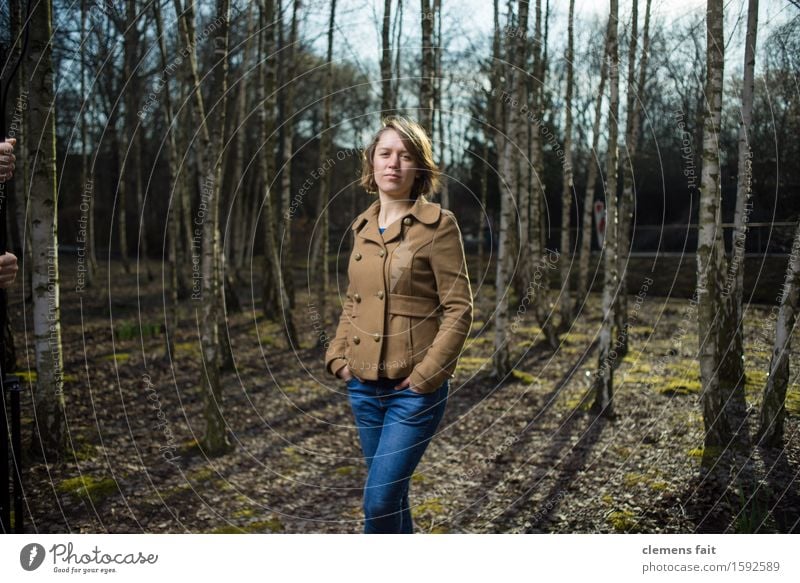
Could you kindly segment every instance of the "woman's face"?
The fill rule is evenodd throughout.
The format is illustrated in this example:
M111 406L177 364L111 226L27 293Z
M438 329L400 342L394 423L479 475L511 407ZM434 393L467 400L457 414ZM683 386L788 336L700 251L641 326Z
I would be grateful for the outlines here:
M400 135L393 129L389 129L382 133L374 151L373 160L374 176L376 184L381 192L394 198L409 198L414 181L418 173L417 164L408 150Z

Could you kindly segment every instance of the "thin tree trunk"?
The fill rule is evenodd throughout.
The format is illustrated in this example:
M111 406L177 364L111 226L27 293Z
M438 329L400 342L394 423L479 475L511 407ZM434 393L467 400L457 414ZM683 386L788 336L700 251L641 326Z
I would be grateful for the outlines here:
M188 48L189 63L193 83L194 111L196 125L199 131L199 159L202 166L201 203L205 208L202 223L202 289L200 295L193 291L193 299L200 300L202 313L198 315L204 361L204 371L207 383L204 399L206 430L200 445L208 456L218 456L231 450L233 446L228 437L222 410L222 395L220 375L221 346L218 325L220 294L220 271L218 267L219 247L219 202L222 158L212 154L219 149L212 146L223 143L225 97L226 91L229 8L229 0L217 0L217 16L221 23L215 31L214 69L211 95L220 100L220 112L214 116L215 122L213 128L209 127L202 95L196 55L189 32L194 27L189 21L194 11L181 9L181 0L174 0L184 45Z
M295 298L292 271L292 247L291 226L292 218L290 210L291 206L291 175L293 152L293 130L294 122L290 121L283 124L281 184L282 203L281 208L282 227L281 240L282 257L280 265L282 269L282 286L288 296L291 308L295 308ZM285 65L286 73L284 88L284 110L282 116L282 120L291 120L294 113L294 100L296 57L296 46L298 39L298 14L302 0L293 0L289 45L286 51L288 61Z
M83 234L84 260L83 264L84 272L84 286L92 287L97 267L94 236L94 178L89 176L89 161L87 144L88 136L88 102L85 86L86 68L86 41L81 46L81 98L84 109L81 119L81 181L82 193L80 209L87 216L80 216L86 227ZM86 0L81 0L81 38L86 38L86 23L87 15ZM86 211L82 210L86 204Z
M170 331L166 336L166 357L171 358L175 350L174 346L179 324L179 306L180 270L178 266L178 242L180 237L181 189L184 182L176 178L178 174L179 160L176 139L176 129L169 83L170 76L164 72L163 98L162 102L167 125L167 144L168 150L167 179L167 188L171 194L168 218L168 257L170 284ZM163 72L168 71L168 64L161 12L157 5L153 3L153 12L155 19L161 67Z
M420 81L419 121L430 137L434 135L433 119L434 113L434 91L435 59L433 41L433 16L430 0L421 0L421 35L422 53Z
M767 382L764 388L758 434L758 438L761 444L777 447L781 446L783 439L785 412L785 402L790 370L791 335L795 326L798 308L798 298L800 294L800 222L796 230L787 268L776 325L776 333Z
M612 344L614 319L614 296L618 292L618 254L617 183L619 87L618 24L618 0L610 0L609 52L608 57L610 95L608 123L608 143L606 195L606 231L604 239L604 258L603 319L601 327L598 368L593 383L594 400L592 408L595 412L608 416L613 415L613 361Z
M297 346L297 337L291 312L289 298L280 273L280 261L275 230L274 207L272 200L271 179L275 172L270 163L273 154L272 145L269 139L270 129L275 124L274 113L275 109L274 94L275 77L276 73L273 59L261 59L261 56L274 54L274 31L277 24L273 24L275 16L275 0L265 0L261 5L261 19L259 45L259 60L264 63L259 69L257 103L264 104L257 110L261 135L261 143L265 145L259 156L259 173L263 180L264 196L264 291L263 298L265 314L272 319L282 322L288 346Z
M54 72L52 60L52 4L50 0L43 0L33 5L30 23L28 61L37 64L30 78L28 109L29 128L27 134L28 160L36 161L31 166L30 203L33 253L32 278L34 339L37 379L34 396L35 414L31 452L36 458L43 458L49 463L60 460L65 448L63 380L63 366L60 317L60 283L58 258L55 119L50 110L54 97Z
M709 464L721 446L725 448L730 438L730 427L726 409L726 399L719 378L720 355L720 312L723 308L720 299L722 266L724 257L719 245L721 225L719 147L718 143L720 127L724 61L723 0L708 0L707 17L707 61L706 98L708 104L703 127L703 153L699 210L699 226L697 256L698 330L703 412L705 438L704 463Z
M531 196L530 237L523 256L527 258L526 278L529 286L541 284L537 289L538 299L531 301L539 325L551 348L557 349L559 345L558 335L551 317L553 305L550 295L550 271L556 267L551 265L550 253L546 253L545 218L544 208L546 197L546 190L544 180L544 157L541 139L541 128L544 122L544 91L546 71L545 56L546 39L542 33L541 0L537 0L534 43L535 67L538 79L534 85L533 107L534 119L531 129L531 155L534 173L534 180L529 191ZM520 26L520 32L528 28Z
M738 166L737 189L734 223L732 258L727 270L726 283L722 296L732 304L728 311L732 320L722 324L731 341L723 352L720 379L725 391L733 395L732 404L739 417L746 409L745 388L745 358L743 342L743 281L747 225L751 209L752 155L749 132L752 123L754 84L754 74L758 11L758 0L749 0L745 49L741 115L738 137Z
M561 279L561 290L557 301L560 305L561 327L566 330L571 320L572 308L570 292L570 281L571 263L568 259L572 254L570 239L570 229L572 209L571 204L573 196L572 145L572 128L573 120L572 109L573 87L574 33L574 0L570 0L568 18L568 43L566 57L567 73L567 81L565 101L565 136L563 149L564 153L562 187L562 206L560 251L561 261L560 269Z
M510 352L508 344L509 340L507 327L509 307L508 288L512 273L512 256L509 248L511 243L511 231L513 223L513 207L512 192L506 181L511 176L508 172L511 165L506 155L507 149L504 133L504 122L503 105L505 96L502 87L502 60L496 57L493 62L494 73L493 77L494 93L493 105L494 111L493 116L496 121L495 130L495 145L498 156L498 164L503 166L499 183L500 204L499 245L496 263L495 294L496 296L495 331L492 375L499 380L503 379L511 372ZM493 46L495 55L500 53L498 0L494 0L495 37Z
M329 237L329 213L328 204L332 181L331 154L334 129L332 125L333 63L333 52L336 0L332 0L329 23L325 85L323 108L323 125L320 145L319 168L330 168L325 172L320 185L317 211L316 215L319 219L319 226L318 233L314 240L314 247L312 253L312 280L315 284L316 290L316 306L321 322L326 322L326 313L329 272L328 265ZM324 344L325 339L323 335L318 335L318 341L320 345Z
M635 177L634 168L638 138L640 103L644 97L636 81L636 57L638 41L638 0L633 0L632 5L630 38L628 56L628 67L625 142L626 146L623 152L622 196L619 202L619 267L620 289L616 299L615 315L618 334L615 346L616 355L614 366L616 367L628 352L629 341L627 297L627 266L631 245L631 223L633 218ZM646 46L642 52L642 74L646 63ZM650 0L648 0L646 22L649 17Z
M382 32L381 76L382 96L381 111L382 115L389 115L394 113L393 81L391 57L391 40L390 36L391 14L391 0L384 0L384 8Z
M577 316L581 306L581 301L587 299L589 291L588 278L593 233L592 228L593 206L596 193L596 186L600 165L599 155L598 151L602 116L602 105L608 71L607 63L609 44L610 19L606 29L603 55L601 59L601 72L595 107L595 115L593 125L593 134L588 173L581 222L581 242L578 272L578 278L573 309L573 318Z

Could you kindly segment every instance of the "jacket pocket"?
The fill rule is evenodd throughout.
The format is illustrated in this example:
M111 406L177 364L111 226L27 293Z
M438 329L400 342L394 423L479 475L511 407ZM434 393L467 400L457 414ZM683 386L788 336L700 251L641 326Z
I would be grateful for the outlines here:
M438 331L439 323L440 306L437 298L418 296L410 296L399 294L390 294L387 308L390 320L395 322L392 327L395 334L399 332L399 324L402 323L406 347L406 353L413 367L424 358Z

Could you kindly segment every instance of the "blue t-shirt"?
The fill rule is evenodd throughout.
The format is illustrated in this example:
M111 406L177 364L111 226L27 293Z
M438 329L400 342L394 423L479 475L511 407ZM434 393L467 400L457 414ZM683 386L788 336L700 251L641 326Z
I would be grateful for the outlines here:
M380 228L379 226L379 230L382 235L385 230L385 228Z

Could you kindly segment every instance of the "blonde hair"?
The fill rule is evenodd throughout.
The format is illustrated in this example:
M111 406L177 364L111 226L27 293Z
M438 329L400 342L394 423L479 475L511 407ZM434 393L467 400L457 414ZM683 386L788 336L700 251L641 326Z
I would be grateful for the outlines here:
M438 192L440 185L440 171L434 160L431 141L423 127L415 121L399 116L393 116L382 119L382 128L375 133L369 145L362 153L362 171L360 183L363 188L371 193L376 193L378 189L374 176L374 170L373 159L376 147L382 134L390 129L396 131L400 136L418 167L419 175L412 186L411 198L416 199L419 195L430 196Z

